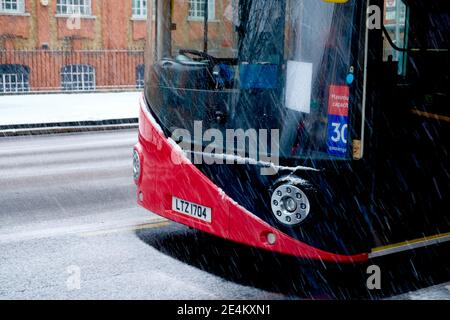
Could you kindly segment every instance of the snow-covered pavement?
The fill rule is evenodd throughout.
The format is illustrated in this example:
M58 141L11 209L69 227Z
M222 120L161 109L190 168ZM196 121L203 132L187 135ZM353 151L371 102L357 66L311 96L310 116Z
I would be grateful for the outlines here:
M417 291L404 294L393 298L393 300L450 300L450 282L438 285L423 289Z
M138 102L141 92L118 92L116 93L94 93L72 94L54 94L22 95L0 96L0 126L31 124L39 124L106 120L138 118Z

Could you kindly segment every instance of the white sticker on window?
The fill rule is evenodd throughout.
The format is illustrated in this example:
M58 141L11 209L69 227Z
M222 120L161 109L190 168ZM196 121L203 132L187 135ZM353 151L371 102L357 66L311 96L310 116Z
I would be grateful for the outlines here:
M293 110L305 113L310 113L311 109L312 78L313 70L313 64L309 63L293 61L288 61L287 66L286 95L286 107Z

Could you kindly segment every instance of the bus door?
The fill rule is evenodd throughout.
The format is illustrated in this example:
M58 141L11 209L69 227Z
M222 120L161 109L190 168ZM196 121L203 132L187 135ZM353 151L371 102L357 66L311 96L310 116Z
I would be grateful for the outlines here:
M442 234L450 231L450 216L448 211L450 195L450 174L448 165L449 113L449 49L450 30L449 1L431 0L424 1L412 0L384 0L375 2L384 9L382 30L371 31L370 55L372 59L368 73L371 78L368 90L373 111L373 120L374 190L373 196L374 222L377 226L376 240L378 245L383 245Z

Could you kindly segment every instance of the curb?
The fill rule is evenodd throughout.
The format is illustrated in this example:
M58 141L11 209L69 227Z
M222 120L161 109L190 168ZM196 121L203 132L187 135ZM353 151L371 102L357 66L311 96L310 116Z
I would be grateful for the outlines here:
M0 137L30 136L35 135L58 134L84 132L93 132L119 130L136 129L138 128L138 118L130 118L128 119L116 119L93 121L67 122L59 123L28 124L16 125L10 125L0 126Z

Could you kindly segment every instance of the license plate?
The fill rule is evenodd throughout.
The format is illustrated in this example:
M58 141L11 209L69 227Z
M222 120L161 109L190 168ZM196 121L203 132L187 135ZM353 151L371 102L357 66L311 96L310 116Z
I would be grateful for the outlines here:
M201 205L184 200L172 196L172 210L179 213L201 220L210 223L212 222L212 209Z

